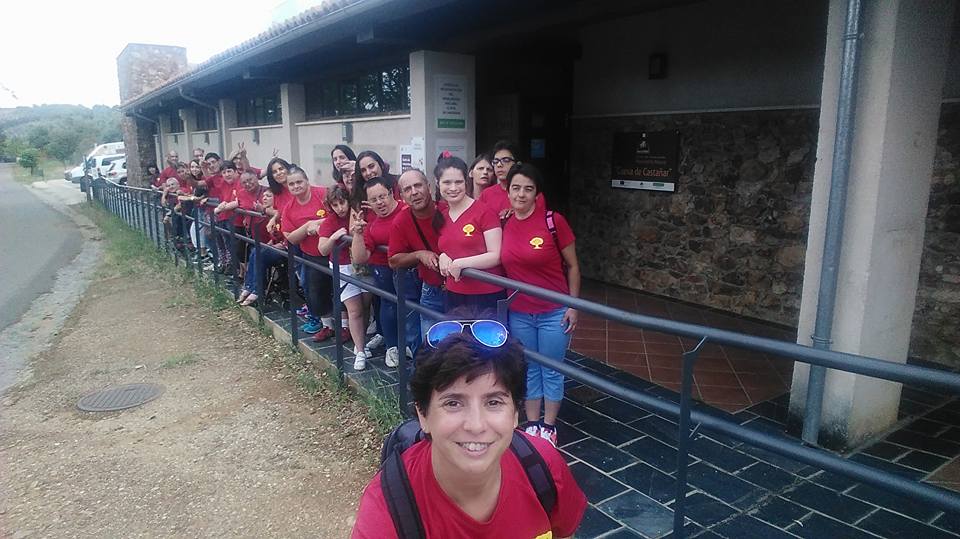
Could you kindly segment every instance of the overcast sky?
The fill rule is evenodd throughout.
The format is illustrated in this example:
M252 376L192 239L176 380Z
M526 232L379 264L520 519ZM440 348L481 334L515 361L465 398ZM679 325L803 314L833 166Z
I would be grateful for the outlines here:
M238 1L216 0L132 0L107 2L99 0L72 1L62 0L10 0L3 3L3 26L0 37L0 107L27 106L37 104L119 105L116 58L127 43L133 42L183 46L187 49L188 63L198 63L259 33L269 27L275 7L287 11L297 5L312 3L301 0L260 0Z

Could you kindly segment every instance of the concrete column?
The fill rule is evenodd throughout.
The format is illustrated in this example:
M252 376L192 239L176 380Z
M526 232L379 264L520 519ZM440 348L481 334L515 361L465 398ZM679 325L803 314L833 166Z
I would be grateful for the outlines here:
M157 162L158 170L162 170L166 165L166 154L169 150L166 139L166 135L170 133L171 129L169 118L166 114L160 114L157 118L157 146L159 157Z
M284 139L283 143L284 147L279 147L279 155L288 157L291 163L301 163L299 140L299 130L295 124L306 120L305 105L305 93L303 84L283 83L280 87L281 110Z
M181 160L189 161L192 157L192 153L194 146L192 136L197 129L196 117L196 109L193 107L184 109L180 109L179 114L184 124L184 135L186 139L185 143L181 147L185 147L185 152L181 156Z
M425 163L433 163L442 150L446 149L459 156L469 163L476 154L476 115L475 60L473 56L429 51L414 51L410 56L411 110L411 132L413 137L423 137L424 143Z
M220 156L225 159L233 150L234 146L230 129L237 127L236 101L232 99L220 99L218 103L219 109L219 120L221 128L222 149L224 154Z
M950 0L894 0L864 3L864 31L849 184L833 333L833 349L903 363L907 356L923 243L923 236L954 3ZM844 16L847 0L830 0L819 136L801 306L798 343L810 345L815 321L835 133ZM851 447L896 422L901 385L841 371L828 371L820 432L820 444L839 449ZM799 429L806 400L808 365L797 363L794 371L790 407L790 423Z

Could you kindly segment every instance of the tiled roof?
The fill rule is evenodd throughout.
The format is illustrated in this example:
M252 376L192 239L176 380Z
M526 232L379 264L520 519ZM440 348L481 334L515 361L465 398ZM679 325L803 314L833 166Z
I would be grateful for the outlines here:
M323 0L321 4L306 10L295 16L273 25L265 31L256 36L213 56L205 61L181 72L157 85L128 100L120 105L123 107L160 91L198 73L226 62L240 54L263 45L273 39L282 36L288 32L316 21L327 15L354 4L360 3L364 0Z

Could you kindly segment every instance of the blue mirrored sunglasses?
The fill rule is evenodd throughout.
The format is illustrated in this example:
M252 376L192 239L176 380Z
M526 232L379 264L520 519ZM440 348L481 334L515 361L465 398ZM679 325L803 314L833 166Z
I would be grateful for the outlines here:
M437 347L441 341L449 335L461 333L468 326L474 338L483 345L492 348L497 348L502 346L507 342L508 332L503 324L495 320L449 320L438 322L431 326L426 333L426 341L432 347Z

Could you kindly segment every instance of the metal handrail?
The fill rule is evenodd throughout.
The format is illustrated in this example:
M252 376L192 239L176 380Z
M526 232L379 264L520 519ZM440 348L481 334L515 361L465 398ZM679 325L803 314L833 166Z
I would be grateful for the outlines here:
M683 380L679 404L606 379L578 366L546 357L534 351L525 350L526 357L613 397L660 414L678 417L678 463L674 534L683 537L684 507L689 449L693 434L701 427L742 441L748 444L891 491L911 499L920 500L947 511L960 511L960 495L942 488L911 480L865 464L848 460L822 449L805 446L800 440L743 426L723 416L705 411L692 403L690 392L694 365L702 346L707 342L758 350L794 360L893 381L960 393L960 375L919 366L899 364L858 355L820 349L693 324L668 320L624 311L474 269L464 269L462 275L523 293L627 325L701 339L696 348L684 353L681 361ZM440 318L441 314L405 299L402 289L402 279L395 279L397 293L381 289L364 280L339 274L338 266L326 267L288 252L288 277L292 282L293 261L333 276L335 287L333 292L335 316L340 316L339 282L348 282L398 304L398 329L403 327L406 309ZM130 205L136 201L141 210L158 211L163 207L129 197L124 191L142 190L105 181L115 192L109 197L94 197L133 226L150 225L141 212L138 216ZM239 239L262 249L282 250L210 223L214 232L229 233L233 242ZM403 362L398 370L400 402L406 414L406 369ZM339 324L335 324L336 344L334 354L337 367L342 378L342 337ZM295 344L298 340L294 307L291 303L291 338ZM237 209L238 214L266 218L263 213ZM346 248L351 237L345 236L334 249ZM691 420L699 424L698 428L689 429ZM198 215L188 219L199 221Z

